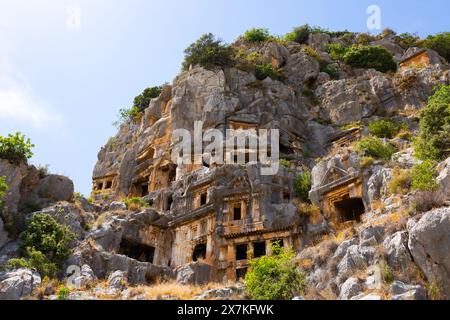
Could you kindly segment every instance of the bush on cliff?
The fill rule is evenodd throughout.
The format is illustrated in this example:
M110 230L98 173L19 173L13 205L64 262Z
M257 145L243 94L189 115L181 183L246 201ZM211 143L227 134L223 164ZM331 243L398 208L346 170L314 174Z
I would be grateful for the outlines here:
M67 227L60 224L52 217L46 214L35 214L28 222L25 230L20 237L21 242L20 247L23 258L16 259L12 259L7 263L6 268L11 269L22 267L34 268L43 276L48 276L52 277L56 275L62 264L69 256L71 252L70 245L74 238L74 234Z
M366 156L370 156L381 159L388 160L391 158L395 151L394 147L390 144L376 137L369 136L364 138L357 142L356 146L356 150Z
M4 176L2 177L0 177L0 219L1 217L1 216L4 204L3 199L9 187L8 186L6 182L6 177Z
M220 40L215 38L213 34L209 33L201 36L196 42L192 44L184 51L185 55L184 61L181 68L186 72L192 64L192 66L199 65L207 69L211 69L217 66L222 67L230 66L233 62L232 57L232 48L224 43Z
M275 80L279 78L277 71L273 68L271 64L259 64L255 65L255 77L259 80L263 80L269 77L273 80Z
M142 93L134 98L134 102L133 106L137 108L138 110L142 111L146 109L149 105L151 100L158 97L161 93L162 91L162 87L160 86L153 86L155 87L150 87L145 89Z
M437 89L432 97L430 97L427 107L422 110L420 117L420 133L418 138L414 141L416 156L421 159L425 160L426 159L441 161L445 159L450 153L450 86L442 86Z
M378 121L371 122L368 127L370 133L375 136L381 138L392 138L398 133L400 128L390 120L376 120Z
M251 29L246 31L243 38L249 42L264 42L270 39L271 37L269 32L267 28L253 28Z
M299 197L302 201L307 202L309 202L309 192L311 189L311 172L309 171L305 171L294 178L294 189L295 195Z
M431 35L426 38L423 42L423 46L434 50L437 52L448 61L450 61L450 32L443 32L435 35Z
M286 250L280 247L278 243L272 246L272 256L264 256L250 261L250 267L248 272L245 277L246 290L254 300L290 300L294 295L303 295L306 287L306 275L298 270L293 260L295 253L291 250Z
M287 41L291 41L296 42L300 44L304 44L308 42L309 36L312 31L312 28L307 24L301 26L293 28L293 31L285 35L284 38Z
M437 174L436 165L433 161L427 160L422 163L414 165L411 176L411 190L431 191L435 191L438 187L436 180Z
M6 137L0 136L0 158L8 160L15 164L26 163L33 155L31 149L36 146L30 142L30 139L25 139L25 136L18 132L14 134L10 134Z
M388 50L383 47L379 46L366 46L364 45L360 46L352 46L344 56L344 62L348 65L354 68L372 68L377 70L381 72L387 72L391 71L395 72L397 69L397 65L393 58L392 54Z

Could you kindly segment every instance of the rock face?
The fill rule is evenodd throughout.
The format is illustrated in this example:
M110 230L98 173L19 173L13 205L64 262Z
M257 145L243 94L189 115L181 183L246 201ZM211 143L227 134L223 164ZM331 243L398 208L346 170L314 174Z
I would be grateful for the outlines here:
M3 217L4 223L9 225L12 231L16 232L22 228L25 220L25 214L38 210L58 201L68 201L72 200L74 189L73 183L69 178L58 175L47 175L43 178L34 166L29 166L25 164L15 165L4 159L0 159L0 176L6 176L6 182L9 187L7 194L4 198L5 206L3 212Z
M206 283L211 280L211 266L197 262L191 264L183 266L176 270L177 281L182 284L192 284L201 285Z
M19 270L8 272L0 272L0 300L18 300L25 297L30 296L34 290L40 285L41 281L40 275L33 271L26 269L19 269Z
M426 213L417 223L409 225L409 249L416 263L421 269L429 281L439 286L442 295L444 299L450 299L450 254L450 208L442 208Z

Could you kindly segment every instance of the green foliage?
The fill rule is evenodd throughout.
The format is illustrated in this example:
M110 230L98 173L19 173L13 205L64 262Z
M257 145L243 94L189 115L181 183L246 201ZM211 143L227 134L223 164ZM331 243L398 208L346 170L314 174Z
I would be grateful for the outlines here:
M246 289L252 298L258 300L290 300L294 295L303 294L306 288L306 275L302 272L298 271L296 265L292 262L295 255L292 250L285 250L278 245L280 244L274 244L272 247L273 256L264 256L250 261L250 267L248 272L245 277Z
M309 202L309 192L311 189L312 185L311 176L311 172L307 170L300 174L295 177L294 182L294 191L297 197L298 196L302 201L306 202Z
M361 45L365 45L363 46L369 45L369 43L376 40L376 37L375 37L368 33L361 33L357 35L356 39L358 44Z
M373 156L371 157L387 160L391 158L395 151L394 147L390 144L376 137L370 136L364 138L357 142L356 146L356 150L361 153L367 156Z
M394 168L390 182L388 184L388 190L390 194L405 194L409 191L411 180L411 171L406 169Z
M392 54L388 50L381 46L361 46L352 46L344 56L344 60L346 64L354 68L372 68L382 72L397 71L397 65L393 58Z
M276 70L275 71L271 64L257 64L255 67L255 77L259 80L263 80L269 77L274 80L278 79L279 76Z
M70 289L64 286L59 287L59 288L57 292L57 299L60 300L67 300L70 293Z
M155 87L150 87L145 89L142 93L134 98L134 102L133 106L137 108L138 110L142 111L146 109L149 105L151 100L155 98L159 97L162 91L162 87L160 86L153 86Z
M432 49L436 51L443 57L448 61L450 61L450 32L443 32L435 35L431 35L426 38L423 43L424 47Z
M450 86L442 86L437 89L432 97L430 97L427 107L422 110L420 117L420 132L419 136L414 142L415 146L416 156L421 159L429 159L439 161L444 160L450 152Z
M118 120L113 123L114 125L118 127L123 124L127 123L131 121L137 121L142 116L142 112L135 106L129 109L123 108L119 110Z
M290 162L287 160L282 158L280 159L279 160L279 164L287 168L290 168L291 166L291 162Z
M148 207L149 205L148 203L141 198L137 197L132 197L134 198L129 198L123 199L123 201L129 210L139 210L142 208Z
M332 59L341 61L343 60L345 55L349 50L349 48L339 43L332 43L327 45L326 50L329 54Z
M394 275L391 269L384 259L379 262L379 267L381 272L381 276L384 282L389 285L392 284L395 279Z
M0 176L0 213L1 215L4 204L2 200L9 188L6 182L6 176L2 176L1 178Z
M307 46L303 48L304 52L310 56L312 58L316 60L321 64L325 62L324 61L322 57L315 48L308 46Z
M406 49L412 47L421 45L420 44L420 37L415 34L407 33L403 33L395 36L394 35L393 40L403 48Z
M411 189L414 190L429 191L433 191L437 189L438 185L436 181L437 173L435 168L436 164L432 161L426 159L423 163L417 164L413 166L411 177Z
M30 263L25 259L23 258L12 258L14 259L10 259L3 267L2 265L2 269L7 270L26 269L30 269L31 267Z
M374 159L371 157L366 156L361 158L360 163L361 168L367 168L373 165L374 163Z
M270 39L271 37L268 29L266 28L253 28L251 29L246 31L244 35L245 40L246 40L250 42L264 42Z
M308 42L308 40L309 36L312 31L312 28L307 24L301 26L293 28L293 31L285 35L284 38L287 41L291 41L296 42L300 44L304 44Z
M378 120L369 124L368 129L371 134L380 138L392 138L399 132L400 128L390 120Z
M25 139L25 136L18 132L14 134L10 134L6 137L0 136L0 158L8 160L16 164L20 164L22 162L26 163L33 155L31 149L36 146L30 143L30 139Z
M339 72L336 68L329 64L321 64L320 69L321 72L324 72L328 74L332 80L338 80L339 78Z
M224 67L232 65L232 48L225 44L223 44L221 40L215 38L213 34L209 33L201 36L196 42L192 44L184 51L185 55L184 61L181 68L185 71L188 70L191 65L200 65L207 69L211 69L217 66Z
M26 230L20 235L21 243L21 250L25 258L27 258L30 265L34 267L43 275L53 275L57 272L63 261L67 259L71 252L70 245L74 238L74 234L67 227L60 224L52 217L46 214L35 214L27 223Z
M320 104L320 102L315 93L311 90L306 89L302 92L304 96L308 98L312 105L313 104L315 106Z

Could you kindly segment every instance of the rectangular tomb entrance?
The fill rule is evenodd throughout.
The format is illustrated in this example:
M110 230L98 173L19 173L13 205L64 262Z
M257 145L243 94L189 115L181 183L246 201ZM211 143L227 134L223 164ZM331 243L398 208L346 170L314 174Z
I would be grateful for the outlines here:
M155 247L149 246L135 241L127 238L123 238L120 245L119 253L141 262L146 262L153 263L155 251Z

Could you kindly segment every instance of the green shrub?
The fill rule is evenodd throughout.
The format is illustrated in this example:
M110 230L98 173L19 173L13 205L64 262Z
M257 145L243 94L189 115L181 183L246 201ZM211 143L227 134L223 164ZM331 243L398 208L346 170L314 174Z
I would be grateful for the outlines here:
M311 104L315 106L320 104L320 102L319 100L313 91L308 89L304 89L302 93L311 103Z
M321 64L325 62L324 61L322 57L315 48L308 46L307 46L303 48L303 51L307 54L312 58L316 60Z
M379 263L379 267L381 272L381 276L384 282L389 285L392 284L395 279L394 275L391 268L390 267L386 262L385 260L381 260Z
M411 171L406 169L394 168L390 182L388 184L388 192L391 194L405 194L409 191L411 180Z
M250 261L250 267L248 272L245 277L246 290L253 299L260 300L290 300L293 296L304 293L306 286L306 275L302 272L298 271L296 265L292 262L295 255L291 250L286 251L277 244L273 244L272 248L273 256L264 256Z
M356 143L356 150L361 153L367 156L370 156L381 159L388 160L391 158L395 151L394 147L390 144L385 142L377 137L370 136L362 139Z
M450 61L450 32L443 32L435 35L431 35L426 38L423 43L424 47L432 49L436 51L443 57L448 61Z
M141 209L149 206L149 204L141 198L137 197L132 197L134 198L127 198L123 200L123 201L127 207L127 209L134 211L141 210Z
M390 120L378 120L371 123L370 123L368 127L371 134L380 138L392 138L398 133L400 128Z
M367 168L373 165L374 163L374 159L371 157L366 156L361 158L360 163L361 168Z
M285 41L291 41L296 42L300 44L303 44L308 42L309 36L312 31L312 28L307 24L306 24L299 27L295 27L292 32L289 33L284 36Z
M132 107L128 109L124 108L119 110L118 120L116 120L113 124L118 127L123 124L133 121L137 121L141 118L142 114L141 110L138 110L140 109L136 107Z
M7 270L26 269L30 269L31 267L30 263L25 259L23 258L15 258L11 259L3 266L2 267L3 270Z
M339 72L336 68L329 64L322 64L320 67L320 71L328 74L332 80L338 80L339 78Z
M267 28L253 28L251 29L246 31L244 35L245 40L246 40L250 42L264 42L270 39L271 37L269 32Z
M296 176L294 180L294 191L296 196L298 196L301 200L305 202L309 202L309 193L311 189L312 185L311 176L311 172L307 170L302 173Z
M142 111L146 109L149 105L151 100L155 98L159 97L162 91L162 86L153 86L155 87L150 87L145 89L142 93L134 98L134 101L133 106L137 108L138 110Z
M36 146L30 143L30 139L25 139L25 136L18 132L14 134L10 134L6 137L0 136L0 158L8 160L16 164L25 163L33 156L31 149Z
M46 214L36 214L28 221L24 232L20 235L21 245L21 252L28 261L30 265L37 269L43 275L53 276L61 265L69 256L71 252L70 245L74 238L74 234L67 227L60 224L52 217Z
M420 42L420 37L416 34L406 33L402 33L402 34L394 36L393 40L403 48L406 49L412 47L419 46Z
M430 97L427 107L422 110L420 117L420 133L418 138L414 140L416 156L421 159L429 159L439 161L444 160L450 152L450 86L442 86L437 89L432 97Z
M0 215L1 215L4 204L3 202L3 198L8 190L9 188L6 182L6 176L2 176L1 178L0 176Z
M61 286L58 288L57 295L58 300L67 300L70 293L70 289L64 286Z
M329 54L332 59L341 61L343 60L345 55L349 50L349 48L341 44L337 43L327 44L326 50Z
M279 158L279 164L287 168L290 168L291 166L291 162L285 159L281 158L280 160Z
M199 65L207 69L211 69L217 66L220 67L225 67L233 64L232 57L233 49L229 46L225 44L220 40L215 38L213 34L209 33L208 34L202 35L196 42L192 44L184 51L185 55L184 61L181 68L185 71L188 70L191 65Z
M255 67L255 77L259 80L263 80L269 77L274 80L276 80L278 78L278 74L276 70L275 71L271 64L257 64Z
M423 163L414 165L412 170L411 179L411 189L414 190L429 191L433 191L437 189L438 185L436 181L437 173L435 168L436 164L432 161L426 159Z
M397 65L393 58L392 54L388 50L383 47L379 46L352 46L344 56L344 62L348 65L354 68L372 68L382 72L397 71Z

